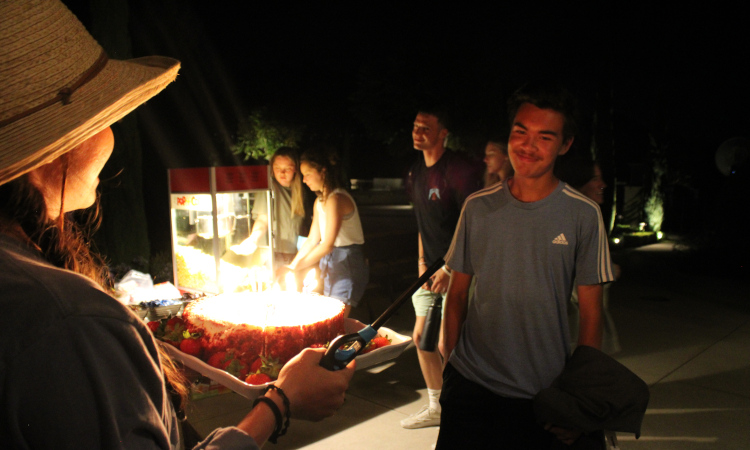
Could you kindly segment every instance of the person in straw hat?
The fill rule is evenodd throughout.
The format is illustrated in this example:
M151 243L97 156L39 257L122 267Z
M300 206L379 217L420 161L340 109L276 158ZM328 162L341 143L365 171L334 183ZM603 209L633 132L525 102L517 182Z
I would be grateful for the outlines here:
M57 0L4 0L0 2L0 286L0 433L6 446L13 448L176 448L184 447L173 397L184 400L186 390L175 367L162 354L143 321L106 293L106 273L99 258L87 247L86 227L77 227L70 214L96 204L97 176L113 150L114 141L110 125L162 90L176 78L180 62L160 55L123 61L111 60L70 11ZM318 367L322 352L307 350L284 366L276 384L236 427L217 429L208 436L200 448L255 448L287 431L282 416L316 420L332 414L341 406L354 366L334 373Z

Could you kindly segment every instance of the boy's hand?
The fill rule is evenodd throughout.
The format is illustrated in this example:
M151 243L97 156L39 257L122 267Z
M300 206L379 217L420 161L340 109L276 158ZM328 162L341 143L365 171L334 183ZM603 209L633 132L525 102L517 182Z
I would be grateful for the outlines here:
M567 445L571 445L582 435L582 431L573 430L565 428L555 426L551 424L546 424L544 429L555 435L557 438L559 440Z
M447 292L450 280L450 276L446 274L444 270L439 270L430 278L432 282L430 290L434 293L443 294Z

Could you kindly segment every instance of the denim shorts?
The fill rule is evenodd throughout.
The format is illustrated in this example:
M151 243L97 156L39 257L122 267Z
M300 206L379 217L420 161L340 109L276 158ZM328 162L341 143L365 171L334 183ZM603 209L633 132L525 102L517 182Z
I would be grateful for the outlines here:
M321 277L324 281L324 295L337 299L353 307L357 306L364 293L367 284L369 280L369 268L364 257L363 246L359 244L355 244L347 246L336 247L328 254L323 257L320 262Z

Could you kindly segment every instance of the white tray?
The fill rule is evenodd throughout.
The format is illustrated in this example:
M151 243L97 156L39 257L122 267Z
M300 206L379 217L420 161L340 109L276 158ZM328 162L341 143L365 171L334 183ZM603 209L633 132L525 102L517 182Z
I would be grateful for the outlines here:
M250 385L223 370L212 367L200 359L182 352L173 346L157 340L172 358L179 361L187 367L215 381L250 400L254 400L267 385ZM385 327L381 327L378 331L378 335L387 337L392 340L391 345L379 348L366 354L358 355L355 359L357 363L356 370L363 370L396 358L404 351L411 341L411 338L397 333ZM364 326L354 319L346 319L345 324L346 333L356 332Z

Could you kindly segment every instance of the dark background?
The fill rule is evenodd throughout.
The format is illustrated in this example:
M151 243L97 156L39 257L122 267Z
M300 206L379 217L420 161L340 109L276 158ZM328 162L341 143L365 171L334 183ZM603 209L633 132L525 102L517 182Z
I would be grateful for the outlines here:
M146 0L72 1L66 2L90 29L117 6L132 46L121 56L106 47L112 59L157 54L178 58L183 64L177 81L137 111L143 155L143 187L152 253L169 250L166 169L244 163L227 150L234 142L238 121L254 108L265 106L274 116L305 129L303 143L328 142L343 153L349 178L402 177L417 155L411 148L410 127L417 108L424 103L441 103L452 108L452 133L459 137L464 150L479 156L488 133L506 123L505 99L527 80L552 77L564 81L582 100L582 134L576 138L575 152L590 152L593 147L602 164L608 184L646 185L651 182L652 148L659 148L667 161L665 231L704 236L724 236L739 232L741 206L747 202L747 163L730 178L716 170L715 152L726 139L749 134L747 39L743 10L649 6L635 7L612 4L538 6L524 5L477 7L307 1L299 4L276 2L266 5L245 2L151 1ZM92 32L101 42L112 28Z

